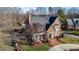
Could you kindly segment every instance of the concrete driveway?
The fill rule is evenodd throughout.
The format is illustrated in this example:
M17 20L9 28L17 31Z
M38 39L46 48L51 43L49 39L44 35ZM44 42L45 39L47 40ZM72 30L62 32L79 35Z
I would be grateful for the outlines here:
M51 51L68 51L72 49L74 50L78 50L79 52L79 44L59 44L61 45L57 45L48 50Z

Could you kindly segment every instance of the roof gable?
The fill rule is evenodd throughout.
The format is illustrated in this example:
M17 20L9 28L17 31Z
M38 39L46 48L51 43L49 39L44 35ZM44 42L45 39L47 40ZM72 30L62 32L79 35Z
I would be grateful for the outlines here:
M46 29L47 31L52 24L53 24L57 17L55 17L51 16L49 19L49 23L46 23L45 27Z

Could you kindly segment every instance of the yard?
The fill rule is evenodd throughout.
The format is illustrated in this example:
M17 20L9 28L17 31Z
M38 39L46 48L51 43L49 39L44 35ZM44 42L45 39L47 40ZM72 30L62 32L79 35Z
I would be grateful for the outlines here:
M41 43L38 48L38 46L30 46L25 43L26 42L21 43L22 52L23 51L47 51L52 47L63 43L55 39L53 39L49 42L51 43ZM50 48L50 46L51 46L51 47Z
M66 36L60 40L67 43L79 44L79 39L70 37L69 36Z
M21 45L23 51L47 51L51 48L46 44L43 43L39 46L41 47L32 47L34 46L31 47L27 45L23 44L24 45ZM62 38L59 40L66 43L76 44L79 44L79 39L74 38L66 36ZM53 44L58 44L57 45L59 44L55 43L55 41L53 41ZM62 44L64 44L63 42Z
M14 49L11 45L10 41L8 41L12 38L10 38L10 34L6 32L0 31L0 51L13 51ZM28 43L24 42L23 42L21 46L23 52L24 51L48 51L50 48L47 44L43 43L38 47L30 46L26 44ZM79 39L74 38L66 36L61 39L60 40L67 43L79 44ZM53 45L54 45L61 44L59 43L55 40L53 40Z
M64 32L68 34L79 35L79 31L74 31L70 30L72 31L69 30Z
M50 47L47 45L42 43L40 46L41 47L37 47L26 45L21 45L23 51L48 51Z
M14 49L11 45L10 38L11 40L10 35L11 34L1 31L0 31L0 51L13 51Z

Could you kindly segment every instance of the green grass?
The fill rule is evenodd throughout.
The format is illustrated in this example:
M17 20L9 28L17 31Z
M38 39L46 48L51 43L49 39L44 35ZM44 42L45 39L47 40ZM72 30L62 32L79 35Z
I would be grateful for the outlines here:
M61 39L63 40L61 41L68 43L79 44L79 39L70 37L65 37Z
M40 47L32 47L34 46L30 47L29 45L21 45L23 51L48 51L49 50L49 46L45 44L41 44Z
M69 31L66 33L70 34L79 35L79 31Z

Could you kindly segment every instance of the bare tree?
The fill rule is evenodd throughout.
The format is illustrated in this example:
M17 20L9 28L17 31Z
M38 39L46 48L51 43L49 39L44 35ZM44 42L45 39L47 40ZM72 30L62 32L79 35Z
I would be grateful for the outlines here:
M67 11L67 17L70 18L74 18L78 17L79 19L79 9L76 7L71 7L73 8L69 8Z
M79 18L79 9L77 7L73 7L69 9L68 8L67 14L67 18L71 18L72 21L74 26L74 30L76 30L76 24L74 22L73 18Z
M37 7L36 11L35 9L35 14L42 14L43 15L47 13L47 11L46 7Z
M25 21L25 17L26 17L24 13L23 15L23 12L21 8L19 7L0 7L0 24L4 26L1 26L8 29L17 28L19 24L20 26L23 21L24 19Z
M48 8L49 14L56 15L57 15L58 10L64 9L60 7L50 7Z

